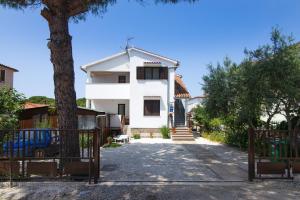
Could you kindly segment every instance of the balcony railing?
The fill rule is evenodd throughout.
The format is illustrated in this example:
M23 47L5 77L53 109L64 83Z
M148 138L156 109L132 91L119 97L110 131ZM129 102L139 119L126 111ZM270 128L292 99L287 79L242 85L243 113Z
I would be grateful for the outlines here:
M89 99L129 99L130 95L130 84L128 83L96 83L98 84L92 83L87 83L86 86L86 98Z

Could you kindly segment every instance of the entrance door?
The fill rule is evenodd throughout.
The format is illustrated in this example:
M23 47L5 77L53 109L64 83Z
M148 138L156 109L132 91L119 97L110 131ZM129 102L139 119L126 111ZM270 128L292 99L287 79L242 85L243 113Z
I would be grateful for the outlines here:
M183 105L183 103L181 99L176 99L175 104L175 125L176 127L181 126L185 126L185 109Z

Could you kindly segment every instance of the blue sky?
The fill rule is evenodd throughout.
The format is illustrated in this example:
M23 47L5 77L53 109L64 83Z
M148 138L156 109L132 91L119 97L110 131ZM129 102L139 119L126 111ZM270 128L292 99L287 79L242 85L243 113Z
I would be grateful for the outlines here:
M207 64L211 63L215 64L227 56L239 63L243 57L243 52L245 48L253 49L269 41L271 28L278 25L285 34L293 33L296 40L300 40L300 0L201 0L194 4L181 3L176 5L167 5L148 3L141 5L132 1L120 0L118 4L108 8L108 12L101 17L89 15L85 21L70 24L70 31L73 38L73 52L75 68L77 97L84 97L85 74L80 70L80 66L121 51L121 47L125 46L126 38L130 36L135 37L132 45L182 61L178 73L183 75L184 81L193 96L202 95L201 86L202 76L207 73ZM18 11L0 8L0 63L18 68L20 72L15 75L15 88L27 96L42 95L54 97L53 70L50 61L50 54L46 44L49 33L47 23L39 14L39 9L35 10L30 9L23 11Z

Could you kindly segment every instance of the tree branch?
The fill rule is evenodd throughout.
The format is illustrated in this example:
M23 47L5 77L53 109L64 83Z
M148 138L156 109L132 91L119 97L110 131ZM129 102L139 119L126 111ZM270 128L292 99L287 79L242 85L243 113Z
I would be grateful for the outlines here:
M81 14L88 11L88 6L86 5L88 5L87 1L86 1L76 0L78 1L73 1L68 4L68 13L69 17L73 17L77 15Z
M52 17L52 16L48 8L44 7L41 11L41 15L49 22L51 21Z

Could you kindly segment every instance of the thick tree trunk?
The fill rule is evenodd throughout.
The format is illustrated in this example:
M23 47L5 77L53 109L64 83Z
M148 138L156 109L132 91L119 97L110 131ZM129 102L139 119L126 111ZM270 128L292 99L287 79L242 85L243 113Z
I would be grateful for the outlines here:
M76 130L78 126L76 98L76 93L74 87L74 64L73 62L71 37L69 34L68 19L70 18L65 14L66 12L62 9L60 10L56 10L55 14L48 16L47 20L49 25L50 33L50 40L48 46L51 52L51 61L53 64L54 73L55 95L56 106L57 110L58 118L59 129L64 130L70 130L66 132L62 132L62 148L63 156L72 157L77 157L80 155L79 146L79 138L78 134L75 130Z

